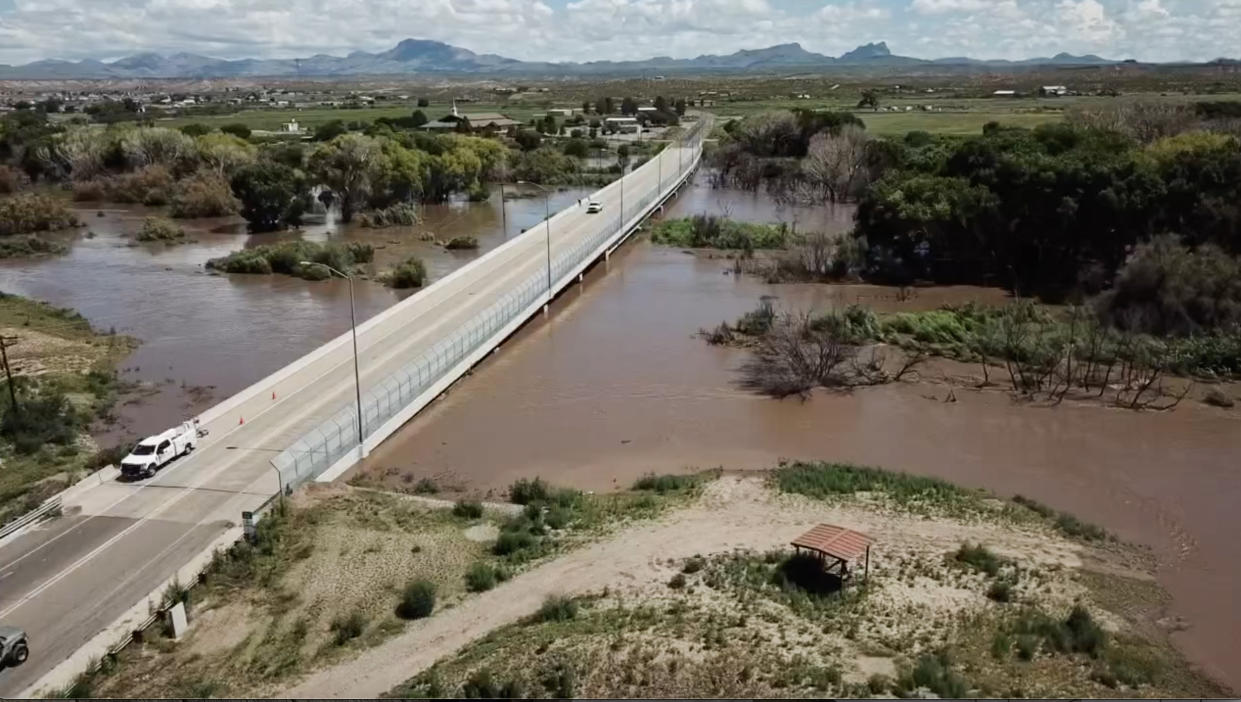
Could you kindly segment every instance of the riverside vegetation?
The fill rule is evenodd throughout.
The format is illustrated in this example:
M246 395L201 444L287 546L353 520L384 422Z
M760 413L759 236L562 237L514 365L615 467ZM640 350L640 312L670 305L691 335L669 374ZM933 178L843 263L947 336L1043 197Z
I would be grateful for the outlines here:
M98 333L77 313L13 295L0 294L0 331L4 336L13 386L0 391L0 454L5 468L0 472L0 523L16 517L83 476L119 458L118 449L99 450L86 432L92 420L107 420L119 389L114 366L135 347L135 340L113 333Z

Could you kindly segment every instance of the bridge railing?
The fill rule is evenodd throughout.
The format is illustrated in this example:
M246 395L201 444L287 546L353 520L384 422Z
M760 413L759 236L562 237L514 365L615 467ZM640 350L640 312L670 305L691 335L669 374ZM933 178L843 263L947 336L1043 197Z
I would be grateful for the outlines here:
M443 380L448 372L459 365L502 330L527 316L550 296L547 271L540 271L527 277L514 289L450 334L365 392L361 399L364 437L402 412L421 395ZM591 257L596 256L603 245L621 234L630 221L625 214L639 215L661 198L695 166L701 152L701 123L680 139L675 148L686 150L677 154L677 169L663 175L662 169L669 153L666 149L624 178L637 182L653 172L660 172L656 187L624 202L619 224L609 218L599 218L595 230L568 249L553 252L550 269L551 281L560 281ZM357 448L359 441L357 404L351 402L299 438L272 460L286 490L290 490L318 476ZM527 230L527 234L538 233L538 225Z

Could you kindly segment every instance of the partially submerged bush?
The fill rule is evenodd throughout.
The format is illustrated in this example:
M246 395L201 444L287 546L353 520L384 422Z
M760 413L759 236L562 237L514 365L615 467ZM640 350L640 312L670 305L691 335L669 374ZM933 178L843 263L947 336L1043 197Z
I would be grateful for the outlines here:
M142 204L150 206L162 206L170 202L175 184L175 180L170 170L164 165L155 164L146 166L134 172L117 175L106 181L107 199L117 202Z
M712 215L696 215L690 218L663 220L656 224L651 235L653 243L684 247L744 250L783 248L788 237L788 228L783 224L775 225L740 222Z
M398 616L407 619L413 619L424 618L431 615L435 607L436 595L436 588L434 583L424 579L410 581L404 589L400 603L397 609Z
M78 219L60 199L37 193L22 193L13 196L0 198L0 236L59 230L78 225Z
M418 288L426 284L427 276L425 265L418 257L410 257L392 270L385 280L388 286L398 289Z
M170 220L159 217L147 217L136 237L137 241L148 242L166 242L173 243L181 241L186 237L182 228Z
M32 234L30 235L4 238L0 238L0 259L9 258L19 258L64 253L68 247L62 243L48 240Z
M315 264L325 264L346 273L373 259L374 249L370 244L355 242L322 244L304 241L294 241L255 247L234 252L225 257L209 260L206 264L208 268L229 273L267 274L280 273L311 280L321 280L329 278L331 274L324 266ZM307 261L311 265L302 265Z
M394 226L412 226L417 224L420 220L417 208L413 203L398 203L385 208L369 211L361 214L358 219L360 226L370 228L380 228Z
M28 183L28 179L22 171L0 163L0 195L6 195L14 193L26 186Z
M639 478L633 485L633 490L652 491L662 494L669 492L676 492L693 488L700 482L699 476L674 474L657 475L650 473Z
M212 171L201 171L177 183L173 189L171 201L170 215L175 218L221 217L237 214L240 210L240 203L233 195L230 183L222 176Z
M451 239L445 244L445 248L449 250L470 250L479 248L479 242L475 237L469 236L459 236Z

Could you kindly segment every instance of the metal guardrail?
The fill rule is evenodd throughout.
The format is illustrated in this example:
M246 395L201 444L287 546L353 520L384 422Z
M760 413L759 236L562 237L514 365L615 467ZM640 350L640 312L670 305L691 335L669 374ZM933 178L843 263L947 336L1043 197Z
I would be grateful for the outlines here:
M367 391L361 399L363 436L369 435L408 406L488 340L549 295L546 272L540 271L521 282L515 290L491 305L450 335ZM281 483L287 491L316 477L357 447L358 433L356 404L350 403L300 438L270 461L281 476ZM665 182L679 183L696 165L701 152L703 122L677 141L677 148L689 149L688 157L681 160L678 168L665 176L662 172L662 151L625 178L659 172L655 191L623 203L618 229L609 221L600 220L601 227L571 249L553 257L551 264L551 279L558 281L595 254L609 239L626 234L626 213L641 214L665 195ZM538 231L539 224L526 231Z
M39 521L62 509L62 499L60 495L56 495L43 502L40 506L5 524L0 529L0 540L31 524Z

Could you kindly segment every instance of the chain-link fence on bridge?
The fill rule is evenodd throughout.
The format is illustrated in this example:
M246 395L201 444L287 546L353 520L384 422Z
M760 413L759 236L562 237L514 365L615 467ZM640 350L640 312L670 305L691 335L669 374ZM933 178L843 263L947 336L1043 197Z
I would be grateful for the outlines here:
M508 325L525 316L534 305L549 298L549 276L545 270L526 278L519 286L424 352L365 392L361 397L363 436L368 436L407 407L471 354ZM627 182L640 180L658 172L658 187L624 203L618 220L599 218L599 228L568 250L556 251L551 263L550 280L560 281L597 253L603 245L619 235L626 224L653 204L694 166L701 151L701 122L672 149L666 149L623 179ZM302 436L272 460L285 489L290 490L319 475L359 445L357 404L350 402L329 418Z

